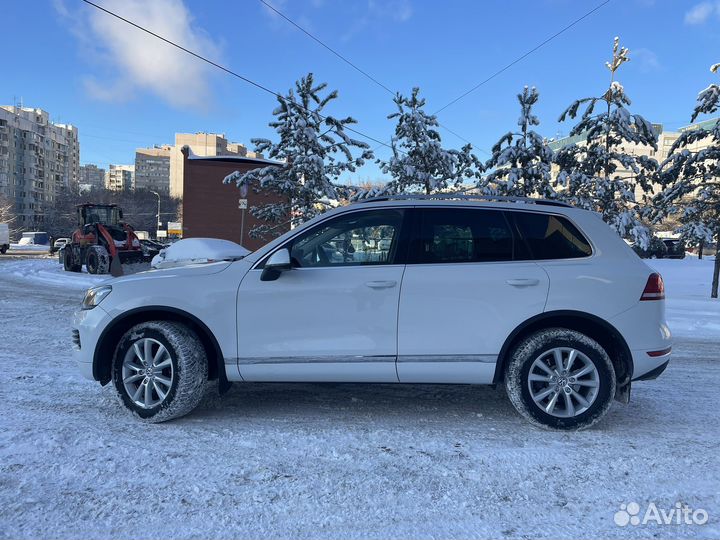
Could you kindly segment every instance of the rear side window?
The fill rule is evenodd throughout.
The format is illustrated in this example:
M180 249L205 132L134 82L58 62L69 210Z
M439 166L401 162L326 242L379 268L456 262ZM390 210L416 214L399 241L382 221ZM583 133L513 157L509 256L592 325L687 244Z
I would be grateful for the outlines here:
M413 260L417 263L454 263L504 261L513 260L513 235L506 219L501 211L451 208L421 209L418 235L413 242Z
M564 217L553 215L525 212L509 212L508 217L512 216L520 234L530 252L530 258L536 260L565 259L585 257L592 254L592 250L588 241L572 223Z

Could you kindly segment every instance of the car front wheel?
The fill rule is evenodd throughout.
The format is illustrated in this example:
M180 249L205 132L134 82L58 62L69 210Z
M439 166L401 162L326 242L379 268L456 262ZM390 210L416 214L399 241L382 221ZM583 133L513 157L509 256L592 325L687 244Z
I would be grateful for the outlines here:
M608 411L615 394L616 384L615 372L611 361L604 349L595 341L580 332L561 328L553 328L539 331L520 342L512 351L505 375L505 384L508 396L518 412L535 424L556 429L574 430L588 428L600 420Z
M131 328L121 339L116 350L113 365L113 382L123 405L143 419L150 422L161 422L185 415L192 411L203 398L208 374L207 360L204 348L194 331L180 323L165 321L152 321L139 324Z

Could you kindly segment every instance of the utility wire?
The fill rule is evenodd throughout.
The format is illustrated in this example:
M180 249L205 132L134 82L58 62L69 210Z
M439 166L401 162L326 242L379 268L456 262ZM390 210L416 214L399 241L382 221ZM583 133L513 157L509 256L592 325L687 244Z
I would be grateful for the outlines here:
M264 5L271 10L323 47L349 65L354 69L394 96L395 92L382 83L338 52L332 48L298 24L276 8L264 0L258 0Z
M394 91L364 70L359 67L343 55L331 47L272 5L265 0L259 0L262 4L302 32L314 41L370 80L393 96L397 95ZM439 126L466 143L473 144L469 140L451 129L437 122ZM488 154L487 150L476 146L476 148Z
M302 109L309 113L317 114L323 121L327 118L321 114L314 113L297 102L290 102L282 95L261 84L241 75L234 71L160 35L89 0L82 0L83 2L140 30L209 64L261 90L274 96L279 99ZM366 139L387 147L392 148L389 144L346 125L343 129L354 133Z
M441 112L462 99L493 79L524 59L541 48L545 45L559 36L610 2L610 0L605 0L592 9L534 47L522 55L491 75L470 89L436 111L434 114Z

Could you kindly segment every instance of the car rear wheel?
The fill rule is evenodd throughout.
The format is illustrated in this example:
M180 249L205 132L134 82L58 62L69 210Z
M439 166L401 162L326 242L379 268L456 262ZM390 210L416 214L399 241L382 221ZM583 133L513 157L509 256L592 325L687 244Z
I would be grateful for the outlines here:
M180 323L165 321L152 321L139 324L130 329L121 339L116 350L113 365L113 382L123 404L142 419L151 422L160 422L186 415L194 409L204 396L208 370L205 351L198 337L191 329Z
M597 422L607 413L614 397L616 385L615 373L612 363L604 349L595 341L580 332L561 328L553 328L539 331L520 342L512 351L505 375L505 384L508 395L515 408L531 422L550 428L572 430L588 428Z

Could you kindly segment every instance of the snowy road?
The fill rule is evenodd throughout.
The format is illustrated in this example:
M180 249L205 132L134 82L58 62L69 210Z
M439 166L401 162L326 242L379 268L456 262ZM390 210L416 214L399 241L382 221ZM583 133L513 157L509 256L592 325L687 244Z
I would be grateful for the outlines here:
M193 415L164 425L141 425L119 409L112 390L81 379L70 360L69 320L80 300L82 285L69 290L61 279L55 283L37 268L25 273L19 261L0 262L0 538L252 538L518 537L711 538L720 536L720 443L718 402L720 342L713 325L720 321L718 304L698 298L707 314L692 322L693 304L678 300L677 309L685 325L676 342L671 366L658 381L635 384L630 406L615 405L596 429L579 433L546 432L532 427L518 416L500 390L473 387L365 385L236 385L226 396L205 402ZM709 512L706 525L616 525L612 518L621 505L633 502L670 510L678 502Z

